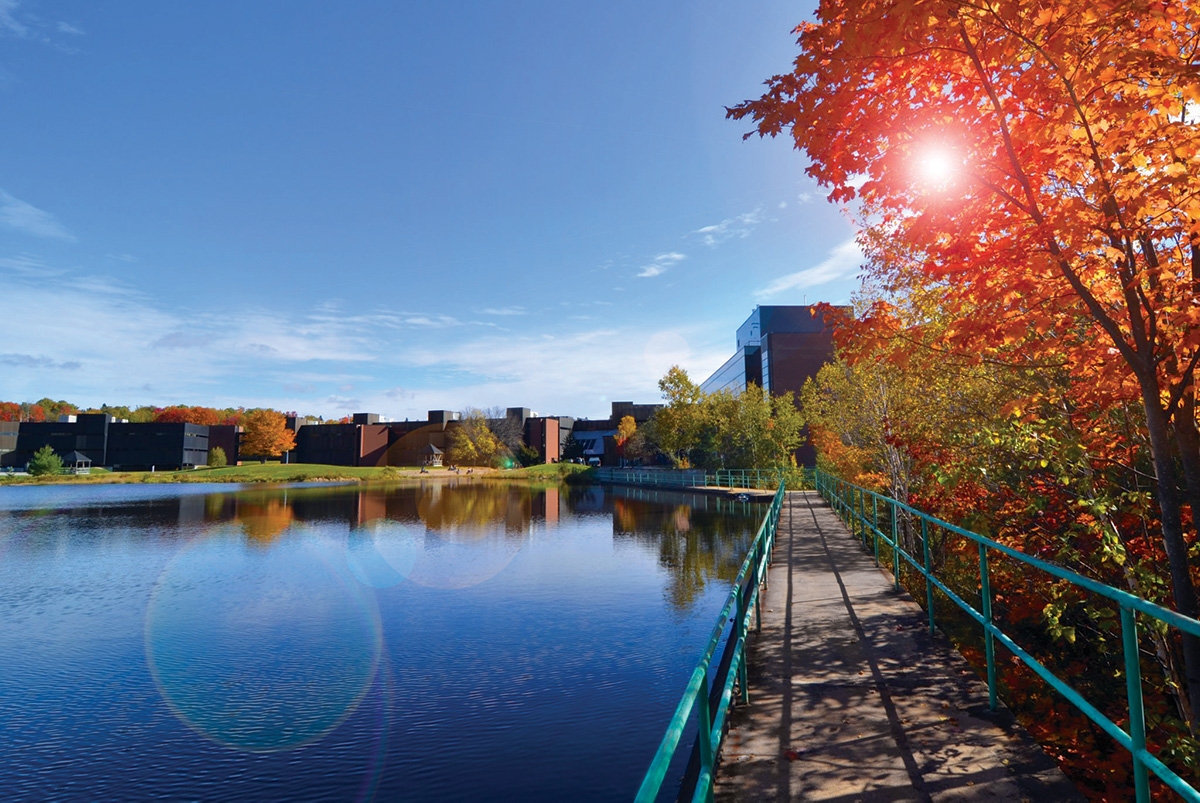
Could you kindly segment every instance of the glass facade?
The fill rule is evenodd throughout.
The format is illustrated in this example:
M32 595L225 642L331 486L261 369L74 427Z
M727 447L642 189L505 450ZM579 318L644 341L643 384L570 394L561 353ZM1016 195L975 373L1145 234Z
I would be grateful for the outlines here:
M737 330L737 352L700 386L707 393L726 389L738 394L752 382L772 393L798 392L804 381L815 374L820 366L832 359L833 350L831 334L821 314L813 306L761 306L756 308Z
M707 394L728 389L736 395L742 392L750 382L762 385L761 348L756 345L742 348L728 360L701 385L701 390Z

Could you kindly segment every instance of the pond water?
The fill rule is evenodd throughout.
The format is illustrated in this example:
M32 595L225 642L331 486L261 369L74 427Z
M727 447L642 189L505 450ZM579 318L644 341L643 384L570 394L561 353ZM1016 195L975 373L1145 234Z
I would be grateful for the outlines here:
M635 793L706 640L763 511L756 505L675 493L611 488L538 489L510 484L447 482L382 487L308 486L232 489L226 486L28 486L0 489L0 798L7 800L627 800Z

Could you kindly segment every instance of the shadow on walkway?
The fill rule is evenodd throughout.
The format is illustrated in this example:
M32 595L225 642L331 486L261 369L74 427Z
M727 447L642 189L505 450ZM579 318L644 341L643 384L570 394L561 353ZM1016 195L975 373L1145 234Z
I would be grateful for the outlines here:
M718 770L717 800L931 801L940 800L1074 801L1084 799L1004 707L989 711L986 689L966 662L941 635L931 636L925 614L906 593L894 591L891 577L883 573L827 505L813 492L788 493L764 599L762 631L752 642L749 663L751 704L734 710Z

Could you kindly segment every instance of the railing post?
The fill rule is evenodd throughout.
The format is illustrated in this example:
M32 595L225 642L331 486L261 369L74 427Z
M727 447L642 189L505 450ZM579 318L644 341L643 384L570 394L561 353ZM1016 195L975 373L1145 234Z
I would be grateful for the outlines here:
M874 546L874 560L877 568L879 565L879 542L878 519L878 496L873 494L872 497L872 512L871 529Z
M898 512L895 500L890 500L889 504L890 512L890 518L891 544L893 548L893 564L895 565L898 559L897 547L898 543Z
M928 530L926 520L922 517L922 534L923 562L926 584L927 610L930 634L935 635L935 620L932 572L931 550L928 537Z
M730 633L730 638L735 644L740 638L744 641L749 610L749 598L753 593L757 583L758 560L760 559L759 546L754 547L755 556L754 563L747 579L747 583L738 591L737 615ZM742 701L747 704L749 700L743 660L738 667L731 667L731 671L737 670Z
M853 516L858 525L858 535L865 550L868 546L867 542L865 526L865 517L863 514L864 503L861 488L856 487L854 491Z
M705 666L704 681L698 691L698 737L700 745L701 773L707 772L711 773L714 765L714 758L711 745L713 719L711 715L709 701L710 689L709 668Z
M1139 754L1146 749L1146 737L1136 617L1135 611L1121 604L1120 608L1129 712L1129 734L1131 741L1131 751L1134 767L1134 777L1136 800L1140 803L1146 803L1150 800L1149 777L1147 768Z
M989 708L994 711L997 705L996 696L996 673L994 639L991 629L993 625L992 604L986 545L980 543L979 547L981 586L981 599L985 624L985 647L989 700Z

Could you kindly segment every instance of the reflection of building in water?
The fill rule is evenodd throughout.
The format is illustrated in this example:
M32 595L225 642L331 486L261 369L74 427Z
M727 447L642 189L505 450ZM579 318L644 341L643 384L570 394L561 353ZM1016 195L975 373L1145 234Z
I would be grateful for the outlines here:
M536 493L532 496L532 518L541 519L548 525L555 525L559 523L560 515L560 495L558 486L553 486Z

